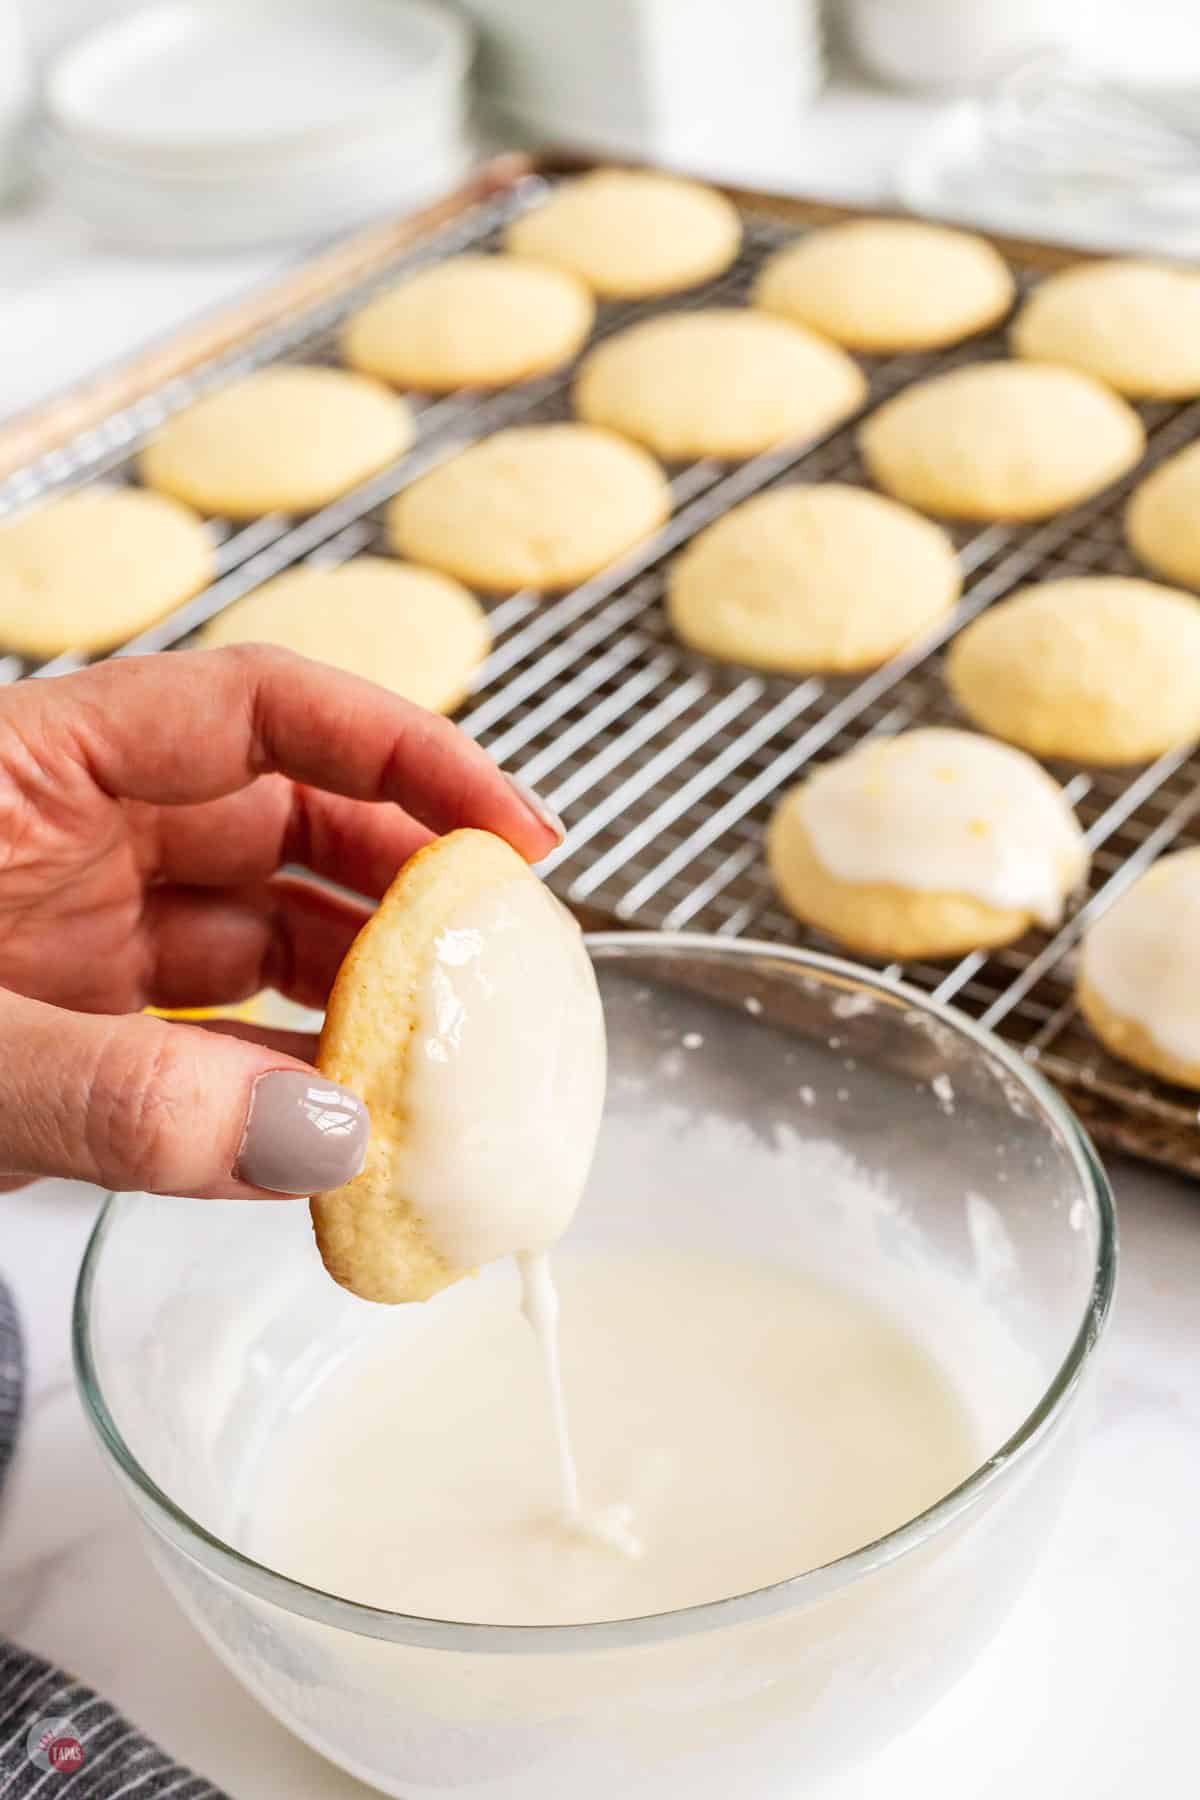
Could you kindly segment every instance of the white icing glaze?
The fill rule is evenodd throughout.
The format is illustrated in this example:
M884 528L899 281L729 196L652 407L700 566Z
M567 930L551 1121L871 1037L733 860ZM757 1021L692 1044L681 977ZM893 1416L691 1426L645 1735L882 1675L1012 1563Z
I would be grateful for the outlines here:
M1083 979L1112 1011L1140 1026L1167 1054L1186 1062L1200 1062L1200 957L1196 953L1200 938L1200 850L1194 849L1162 858L1094 922L1085 938L1081 958Z
M623 1618L744 1592L829 1561L909 1519L960 1482L978 1462L988 1428L960 1396L953 1369L877 1302L787 1268L640 1246L614 1254L590 1248L561 1254L563 1368L586 1486L599 1504L582 1528L553 1511L556 1455L539 1369L509 1281L496 1272L457 1285L434 1302L415 1342L390 1320L285 1411L253 1503L254 1552L294 1577L368 1603L445 1618L527 1623ZM969 1293L931 1268L932 1292L953 1320ZM686 1797L689 1786L677 1781L663 1791ZM912 1277L900 1256L899 1291Z
M815 772L798 796L803 824L818 858L837 879L854 883L887 883L922 891L964 895L1001 909L1026 910L1049 928L1061 918L1063 897L1083 875L1087 858L1080 828L1058 785L1025 753L977 734L939 728L925 728L871 741Z
M576 1210L591 1164L603 1104L606 1059L603 1014L592 968L575 921L541 883L520 877L464 909L441 934L418 1003L418 1026L407 1069L405 1130L395 1158L396 1181L418 1211L431 1245L456 1268L471 1268L513 1253L544 1250L560 1236Z

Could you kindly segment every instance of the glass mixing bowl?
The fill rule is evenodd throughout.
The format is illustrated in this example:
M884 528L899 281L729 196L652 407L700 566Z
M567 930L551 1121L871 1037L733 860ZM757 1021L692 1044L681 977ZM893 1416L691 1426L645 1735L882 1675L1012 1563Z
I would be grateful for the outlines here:
M395 1331L400 1355L416 1308L372 1308L333 1286L316 1259L304 1203L195 1202L134 1194L109 1198L86 1254L75 1307L75 1352L86 1409L165 1580L206 1639L259 1700L309 1745L387 1794L429 1800L448 1791L477 1800L813 1795L818 1781L905 1729L968 1665L1010 1606L1044 1542L1086 1409L1080 1403L1113 1292L1116 1235L1109 1187L1087 1139L1061 1102L1017 1055L963 1017L847 964L793 950L705 937L610 934L589 939L607 1013L611 1079L596 1166L570 1240L582 1246L671 1246L758 1259L854 1287L918 1330L975 1414L985 1446L976 1470L921 1515L833 1563L739 1597L623 1622L521 1628L430 1620L364 1606L303 1585L246 1555L256 1460L282 1417L345 1350L375 1330Z

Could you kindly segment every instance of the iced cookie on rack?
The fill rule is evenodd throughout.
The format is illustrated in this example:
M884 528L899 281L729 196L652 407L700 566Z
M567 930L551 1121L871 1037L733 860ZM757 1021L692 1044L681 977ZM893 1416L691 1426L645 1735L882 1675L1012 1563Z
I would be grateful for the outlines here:
M199 517L173 500L133 488L93 488L51 500L0 526L0 650L42 659L73 650L86 653L108 649L142 630L207 585L216 573L214 544Z
M1170 1081L1200 1090L1200 959L1195 952L1200 936L1200 849L1195 848L1162 857L1093 922L1084 936L1079 959L1077 990L1081 1011L1098 1038L1119 1058Z
M736 259L741 242L741 224L735 206L721 194L702 184L651 171L613 168L596 170L556 185L548 198L509 224L505 242L509 252L571 271L603 298L636 299L664 295L691 288L721 273Z
M1189 587L1200 588L1200 443L1193 444L1159 464L1134 490L1125 513L1124 530L1131 550L1152 570Z
M956 343L998 322L1011 308L1015 290L1012 275L1002 257L986 240L971 233L916 220L879 218L847 221L815 230L769 257L754 286L754 305L781 317L808 326L852 350L874 354L935 349Z
M1144 430L1134 410L1102 384L1075 370L1037 363L986 362L951 371L917 383L891 398L865 420L858 439L870 475L882 489L908 504L944 517L1013 522L1041 519L1079 503L1108 486L1137 462L1144 448Z
M841 758L820 766L781 800L770 823L767 844L769 868L782 900L797 917L865 955L883 959L940 958L1012 942L1035 924L1051 929L1059 922L1065 898L1084 879L1089 859L1082 832L1060 787L1023 752L976 734L940 728L923 728L865 742Z
M202 644L211 648L247 642L274 643L377 683L432 711L450 713L465 697L492 644L487 617L475 596L455 581L436 572L381 557L361 556L336 567L299 567L282 574L218 614L201 632Z
M817 485L789 485L745 501L700 533L670 567L667 602L669 617L678 636L690 646L712 656L765 669L796 673L852 671L876 666L932 628L953 606L962 587L957 555L948 534L930 521L884 496L847 485L828 483Z
M392 1303L427 1299L480 1265L515 1252L543 1250L560 1236L578 1204L592 1157L605 1089L605 1028L595 977L577 924L515 851L489 833L461 829L411 857L348 952L331 993L317 1061L323 1075L356 1091L367 1103L372 1127L364 1168L349 1184L311 1199L319 1252L334 1279L364 1299Z
M465 387L500 387L559 368L577 353L591 329L595 306L587 286L569 271L507 255L463 254L426 267L375 297L347 321L340 336L343 355L352 367L397 386L442 393Z
M381 384L362 375L316 366L281 365L259 371L200 399L168 421L142 453L139 470L146 484L208 513L240 520L275 512L305 512L319 509L402 455L413 439L414 425L407 403Z
M561 590L592 576L656 531L671 514L671 490L659 465L641 449L610 432L570 423L504 429L450 458L402 492L387 510L389 542L404 556L440 570L485 592L509 592L523 588Z
M1125 259L1083 263L1046 278L1033 289L1014 321L1011 336L1014 353L1023 358L1069 366L1086 372L1128 397L1150 399L1186 398L1200 393L1200 275L1164 264Z
M715 308L669 314L640 322L606 339L586 356L574 384L573 405L579 418L627 435L669 461L702 457L747 458L785 443L815 439L855 411L866 396L866 381L860 369L841 349L806 329L749 309Z
M1190 595L1146 581L1112 575L1060 579L1033 586L985 610L952 644L946 662L946 680L961 707L977 725L1037 755L1103 765L1141 762L1200 737L1200 602Z

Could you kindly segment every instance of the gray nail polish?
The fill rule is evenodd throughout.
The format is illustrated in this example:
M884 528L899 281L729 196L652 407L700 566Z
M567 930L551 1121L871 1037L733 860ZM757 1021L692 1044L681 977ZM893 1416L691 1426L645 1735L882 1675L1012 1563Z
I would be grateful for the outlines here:
M301 1071L279 1070L260 1076L253 1086L246 1126L235 1168L236 1177L248 1184L279 1193L301 1196L340 1186L358 1174L364 1165L370 1126L366 1105L351 1091Z
M560 843L566 838L566 828L561 818L546 803L534 789L515 775L502 771L505 780L536 818L556 835Z

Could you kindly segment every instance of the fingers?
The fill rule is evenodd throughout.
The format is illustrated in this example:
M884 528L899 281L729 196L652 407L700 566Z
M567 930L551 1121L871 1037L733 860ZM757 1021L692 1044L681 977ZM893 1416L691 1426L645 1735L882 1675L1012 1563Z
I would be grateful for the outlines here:
M382 895L402 864L432 837L428 829L396 807L365 802L294 785L282 776L264 776L238 793L198 805L161 808L156 814L156 838L149 872L163 880L187 885L224 886L265 880L286 863L298 864L318 875L376 899Z
M313 1069L266 1045L136 1014L120 1017L74 1014L5 992L0 997L0 1176L23 1173L81 1178L115 1189L213 1197L269 1197L311 1193L349 1181L362 1166L369 1128L365 1105L348 1091L325 1082Z
M269 986L301 1005L322 1008L344 956L370 914L365 907L299 879L279 877L271 881L232 889L165 887L149 892L143 920L153 946L153 965L146 984L146 1000L157 1007L174 1008L223 1004L245 999Z
M193 804L232 794L263 773L278 772L306 785L364 801L392 801L437 833L468 825L493 830L532 861L548 853L559 835L479 748L449 723L364 680L282 650L261 646L114 659L13 696L14 713L53 735L56 726L100 786L113 796L165 805Z

